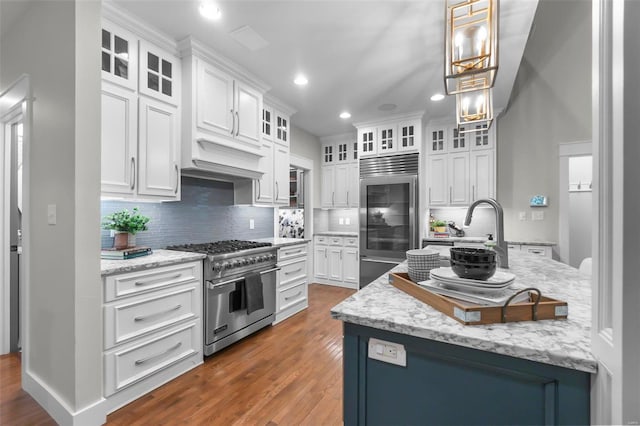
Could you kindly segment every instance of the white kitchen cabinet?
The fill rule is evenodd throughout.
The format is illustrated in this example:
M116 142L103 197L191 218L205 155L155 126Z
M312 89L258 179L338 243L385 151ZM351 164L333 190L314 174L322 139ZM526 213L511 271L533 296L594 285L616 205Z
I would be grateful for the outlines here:
M107 20L103 20L102 25L101 60L102 79L127 88L132 91L136 91L138 87L138 38L130 32Z
M333 138L333 137L327 140L324 138L321 144L321 158L323 166L336 164L349 163L357 160L357 154L354 161L353 150L353 143L345 138Z
M103 349L104 387L103 392L109 413L202 363L203 359L202 346L202 261L195 261L103 277L103 291L104 338Z
M221 138L229 144L256 148L260 147L262 121L261 117L263 104L262 94L258 91L227 73L202 60L197 62L198 76L196 95L197 101L197 127L215 137Z
M139 177L138 194L146 196L156 196L165 199L180 198L179 141L179 119L177 107L150 98L140 97L139 102L139 126L138 149Z
M468 128L452 125L430 124L429 128L430 138L428 145L429 154L425 163L427 168L428 206L466 206L478 199L485 198L495 198L496 191L495 172L495 136L491 130L476 132L462 132Z
M359 146L360 157L372 156L377 153L377 147L378 143L377 138L377 132L375 127L370 127L366 128L358 128L357 135Z
M276 125L275 128L275 141L280 144L289 147L290 143L290 128L289 130L290 117L286 114L278 110L274 110L274 116Z
M335 166L322 166L321 169L321 207L326 208L330 208L334 207L335 194L334 190L335 186Z
M358 195L359 191L359 168L356 162L351 164L341 164L321 167L321 207L326 208L339 208L358 207L359 203Z
M508 244L509 251L521 251L529 253L548 258L552 258L552 246L544 245L526 244Z
M349 165L345 164L342 164L334 166L334 189L333 187L334 195L334 202L333 207L344 208L349 207L349 188L347 184L349 181Z
M261 177L249 184L246 182L239 182L235 185L236 193L236 202L263 205L276 205L289 206L289 148L275 143L271 141L262 140L262 156L259 163L259 168L263 173ZM239 194L242 192L250 192L250 194Z
M422 139L422 124L421 120L414 119L412 120L400 121L398 124L398 145L397 149L401 152L419 150Z
M494 150L484 149L470 152L470 172L471 194L471 202L480 199L495 198L495 155Z
M175 106L180 104L181 89L180 82L181 65L179 59L163 49L161 49L143 40L140 40L139 47L140 58L139 77L139 93L160 100Z
M271 141L273 138L274 119L273 116L273 108L265 103L263 103L262 116L262 139Z
M347 187L347 206L355 208L359 207L359 193L360 189L359 172L359 165L357 162L348 165L348 175L346 189Z
M469 194L470 190L469 179L469 152L455 152L448 154L448 173L449 195L449 204L453 206L462 206L470 204L469 200L470 200Z
M180 199L180 100L180 60L166 51L124 30L109 21L103 20L102 61L102 112L101 135L102 139L101 180L102 196L132 199L164 201L175 201ZM142 59L138 61L138 51Z
M394 123L381 126L376 128L378 145L377 150L378 154L386 154L391 153L397 151L397 125Z
M495 130L495 125L490 128L487 128L487 123L477 124L473 126L476 130L475 132L468 133L470 142L471 149L474 150L493 149L495 146L495 138L494 134Z
M319 283L357 289L359 284L358 237L329 236L314 236L315 265L314 274L314 280Z
M304 242L300 244L290 245L278 248L278 265L280 269L277 273L278 284L276 302L276 313L275 324L307 308L308 306L307 290L308 284L308 265L307 258L308 244Z
M428 157L428 179L429 183L428 188L428 206L444 206L448 205L448 174L447 170L448 164L448 156L441 154L439 155L432 155Z
M101 128L101 188L102 194L122 195L131 197L135 194L136 182L137 156L137 95L129 90L103 82L101 94L102 117Z

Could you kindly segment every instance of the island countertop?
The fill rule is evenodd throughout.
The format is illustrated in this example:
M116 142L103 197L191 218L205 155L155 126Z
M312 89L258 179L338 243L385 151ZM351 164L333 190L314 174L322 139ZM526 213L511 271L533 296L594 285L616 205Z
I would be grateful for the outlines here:
M346 322L505 355L591 373L597 372L597 363L591 352L591 284L589 279L581 276L577 269L550 259L522 252L510 254L510 272L516 275L515 287L537 287L544 295L568 302L569 315L567 320L547 320L484 325L463 325L391 285L386 274L334 307L331 312L333 318ZM406 261L394 268L391 272L407 272Z

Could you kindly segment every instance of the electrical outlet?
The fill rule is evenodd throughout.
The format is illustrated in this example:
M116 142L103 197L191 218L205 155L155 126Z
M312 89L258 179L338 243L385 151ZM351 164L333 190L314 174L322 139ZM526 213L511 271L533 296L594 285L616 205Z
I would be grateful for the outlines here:
M535 221L540 221L544 220L544 211L536 210L538 211L532 211L531 215L532 219L530 220Z
M346 225L350 225L351 221L350 222L350 218L346 217L348 218L345 218L345 223Z
M255 224L254 219L250 219L249 222L249 229L253 230L255 228Z
M527 215L525 211L521 211L520 213L519 211L519 220L522 221L526 221L527 219Z
M381 340L373 338L370 338L368 344L368 357L374 359L385 362L401 366L406 367L406 351L403 345L396 343Z
M339 220L339 225L344 225L344 218L340 217Z

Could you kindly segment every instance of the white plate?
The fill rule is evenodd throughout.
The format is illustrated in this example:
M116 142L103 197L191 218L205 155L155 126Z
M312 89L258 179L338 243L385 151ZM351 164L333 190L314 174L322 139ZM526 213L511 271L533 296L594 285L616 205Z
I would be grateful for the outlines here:
M477 284L495 286L504 285L516 279L515 275L505 271L497 270L493 276L486 280L478 280L462 278L458 277L452 270L451 267L440 267L430 271L431 275L446 281L467 284Z
M430 275L431 279L440 283L447 285L451 284L452 285L460 285L471 288L483 289L487 288L488 289L503 289L509 286L515 282L515 280L509 281L503 284L497 285L491 285L483 284L479 281L473 282L464 282L452 280L443 279L432 275Z
M495 289L485 292L464 290L464 291L456 290L446 287L434 280L420 281L418 284L432 291L432 292L461 300L483 305L489 305L504 304L511 296L517 292L517 289L512 290L506 289L498 289L499 291ZM529 294L524 292L522 295L516 297L511 303L517 303L528 300Z
M512 281L504 285L498 286L479 286L475 284L467 284L459 282L456 283L452 282L443 282L432 276L431 275L432 280L439 285L448 288L455 290L462 291L477 293L499 293L504 291L508 287L512 285L515 281Z

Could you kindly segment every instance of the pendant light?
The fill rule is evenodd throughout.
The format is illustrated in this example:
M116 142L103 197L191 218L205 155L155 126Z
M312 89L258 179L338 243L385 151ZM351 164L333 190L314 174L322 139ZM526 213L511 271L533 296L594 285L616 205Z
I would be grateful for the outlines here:
M498 66L498 0L447 0L446 13L445 40L445 87L447 94L455 94L480 89L487 89L493 86Z

